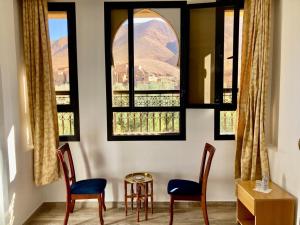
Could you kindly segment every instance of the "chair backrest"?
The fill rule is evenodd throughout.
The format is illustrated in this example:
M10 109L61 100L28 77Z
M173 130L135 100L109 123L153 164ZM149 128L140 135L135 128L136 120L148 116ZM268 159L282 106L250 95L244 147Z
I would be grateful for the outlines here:
M57 151L57 155L63 169L64 176L66 187L67 193L69 196L70 192L70 188L72 184L76 182L75 172L74 167L73 161L70 148L68 143L66 143L58 148ZM67 155L67 159L66 161L65 155Z
M202 195L205 194L206 194L207 184L208 176L209 174L212 161L215 151L215 147L207 143L206 142L202 158L201 168L200 172L199 183L202 184Z

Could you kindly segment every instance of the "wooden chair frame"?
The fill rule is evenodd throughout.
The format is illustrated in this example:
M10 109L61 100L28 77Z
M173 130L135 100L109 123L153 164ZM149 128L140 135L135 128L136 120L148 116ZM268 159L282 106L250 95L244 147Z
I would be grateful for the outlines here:
M209 225L209 221L207 211L206 194L208 177L214 153L215 153L215 147L207 143L206 143L203 154L202 159L201 167L200 171L199 182L200 183L202 188L201 193L200 195L191 195L193 196L185 195L174 195L170 194L170 210L169 208L170 214L170 218L169 225L173 225L173 214L174 214L173 210L174 206L174 202L175 200L182 201L197 201L201 202L201 206L205 223L207 225ZM208 155L209 152L209 157Z
M67 225L70 212L71 213L73 213L75 204L75 201L81 199L97 199L99 204L99 209L100 225L104 225L103 215L102 210L106 211L105 200L105 194L104 192L99 194L71 194L71 187L76 181L75 170L70 148L68 142L57 149L57 155L61 164L63 170L66 188L66 212L64 221L64 225ZM67 154L68 160L68 164L66 161L64 155ZM69 173L69 169L67 168L70 168L70 175Z

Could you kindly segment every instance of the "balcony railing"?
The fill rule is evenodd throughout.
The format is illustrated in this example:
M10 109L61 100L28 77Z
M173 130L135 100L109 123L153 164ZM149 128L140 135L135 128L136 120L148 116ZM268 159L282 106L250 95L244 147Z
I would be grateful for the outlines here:
M145 135L174 134L179 133L179 112L113 112L113 127L114 135Z
M59 112L58 115L58 119L59 135L62 136L69 136L74 135L74 114L71 112Z
M179 123L180 125L179 116L179 112L113 112L113 129L114 135L136 135L175 134L180 132ZM180 90L150 90L145 91L139 90L134 92L135 107L176 107L180 106ZM222 134L230 134L234 133L235 123L235 112L227 111L222 111L220 118L220 130ZM112 101L113 107L129 107L129 91L125 90L120 91L113 91ZM226 88L223 94L224 103L232 103L232 89Z
M135 94L134 101L135 107L175 107L180 106L180 91L178 90L135 90ZM113 91L112 102L113 107L128 107L129 105L129 91L125 90L122 91Z
M223 103L229 104L232 103L232 89L230 88L224 88L223 91Z
M221 111L220 114L220 134L223 135L230 135L235 134L236 124L236 111Z

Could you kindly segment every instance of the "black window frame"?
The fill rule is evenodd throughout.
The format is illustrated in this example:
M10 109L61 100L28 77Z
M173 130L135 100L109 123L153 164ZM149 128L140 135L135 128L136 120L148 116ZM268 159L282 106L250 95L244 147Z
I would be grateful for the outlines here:
M65 95L66 94L70 96L70 104L66 105L57 105L57 112L59 113L68 112L73 113L74 117L74 135L60 135L59 138L60 141L80 141L80 133L79 110L78 85L77 55L76 34L76 21L75 2L48 2L48 12L55 11L62 11L67 13L68 39L68 47L69 69L69 77L70 91L64 92L66 91L56 91L56 94L61 94Z
M189 80L189 66L187 66L187 74L188 74L186 82L186 107L193 109L204 109L202 108L225 110L235 110L237 106L237 93L238 89L237 85L238 81L238 52L239 18L239 10L244 6L244 0L216 0L216 2L202 3L189 4L187 14L187 28L188 26L187 35L188 35L187 40L189 40L190 31L189 30L190 24L189 20L190 16L190 10L196 9L207 8L217 8L216 19L216 37L215 44L216 48L215 61L215 103L205 103L193 104L188 102L189 96L188 88ZM224 73L224 69L223 65L224 59L224 13L225 9L234 9L234 32L233 55L232 84L232 103L224 103L223 101L224 87L223 89ZM189 61L189 42L188 44L187 61Z
M143 2L104 2L105 14L105 56L106 78L107 115L107 137L108 141L144 141L151 140L155 141L168 140L186 140L186 122L185 91L185 75L187 70L186 67L186 60L184 60L186 56L186 35L184 35L186 32L186 1L166 2ZM180 107L174 107L165 106L161 107L134 107L134 82L133 75L134 77L133 64L133 45L134 47L133 38L133 13L134 9L141 9L144 8L171 8L180 9L181 26L180 35ZM129 24L128 31L129 71L129 107L112 107L112 96L111 73L112 50L111 49L111 9L128 9L128 18ZM113 112L179 112L180 131L178 135L171 134L149 135L113 135Z
M238 65L239 51L239 35L240 29L239 25L240 21L240 11L244 9L244 2L243 0L239 2L238 3L234 9L235 16L234 19L234 53L237 57L232 59L234 60L233 64L234 70L236 74L236 75L233 81L233 86L236 87L231 93L235 95L233 99L234 100L233 104L229 103L230 104L224 104L220 107L215 109L214 112L214 140L235 140L235 134L221 134L220 126L221 124L221 112L224 111L236 111L237 109L237 97L239 89L238 86L238 78L240 74L238 74L238 69L239 63ZM222 15L219 22L220 23L224 24L224 14L222 18ZM222 81L222 86L223 84L223 79Z

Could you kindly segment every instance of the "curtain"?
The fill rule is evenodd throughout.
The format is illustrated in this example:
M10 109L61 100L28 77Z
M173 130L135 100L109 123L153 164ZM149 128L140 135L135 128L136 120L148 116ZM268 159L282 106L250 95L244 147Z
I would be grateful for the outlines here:
M59 170L59 166L56 154L56 150L58 143L58 123L54 84L52 72L51 49L48 28L47 0L23 0L23 19L24 53L26 68L26 74L28 94L28 99L30 119L31 129L34 148L34 179L36 185L46 185L58 179L60 174Z
M271 12L271 0L245 0L243 33L242 56L241 74L238 113L237 139L235 169L235 177L244 180L252 180L259 179L264 175L269 176L269 162L267 149L265 139L265 114L266 108L265 106L267 97L266 95L268 86L269 58L270 34Z

